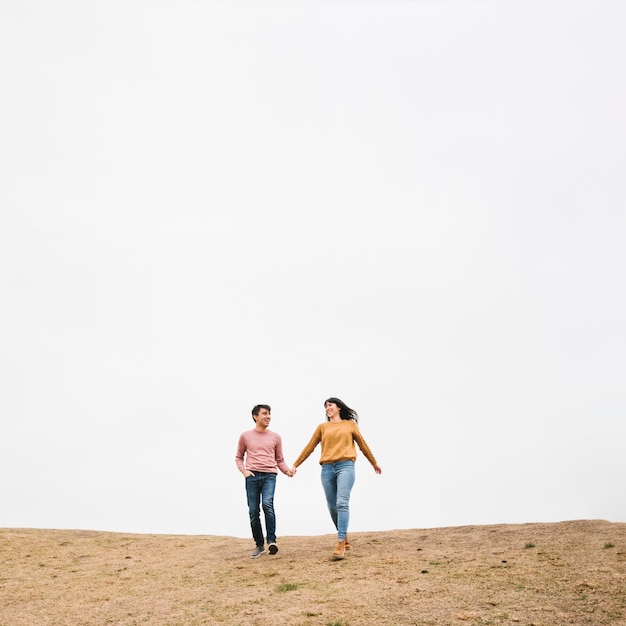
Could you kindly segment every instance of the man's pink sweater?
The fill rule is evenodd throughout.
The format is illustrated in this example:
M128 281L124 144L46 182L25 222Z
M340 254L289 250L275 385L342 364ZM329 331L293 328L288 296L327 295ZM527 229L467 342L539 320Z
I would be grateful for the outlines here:
M245 468L253 472L277 473L278 468L286 475L290 469L283 457L281 436L271 430L261 431L254 429L245 432L240 436L235 459L237 467L241 472Z

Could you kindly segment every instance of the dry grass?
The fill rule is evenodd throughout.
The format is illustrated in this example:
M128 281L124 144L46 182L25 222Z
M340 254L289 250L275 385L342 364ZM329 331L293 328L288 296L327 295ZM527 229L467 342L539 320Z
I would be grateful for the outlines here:
M626 525L599 521L575 521L550 524L501 525L359 533L350 536L354 546L344 561L334 562L329 559L334 537L281 537L279 554L252 560L247 556L253 546L250 540L211 536L136 535L100 532L18 529L0 529L0 625L5 626L205 625L414 626L513 624L540 626L626 624Z

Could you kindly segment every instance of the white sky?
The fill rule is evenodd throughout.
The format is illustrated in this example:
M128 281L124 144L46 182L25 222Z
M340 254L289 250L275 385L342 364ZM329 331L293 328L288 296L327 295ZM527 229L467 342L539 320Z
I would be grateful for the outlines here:
M290 465L323 418L323 399L335 394L360 411L362 432L384 469L379 477L360 456L352 502L351 531L599 518L625 522L626 296L626 84L624 77L626 4L618 2L370 2L0 1L0 312L0 526L97 529L127 532L250 536L242 477L234 466L238 434L253 426L250 408L268 402ZM279 475L276 496L279 536L333 533L320 483L317 450L292 480Z

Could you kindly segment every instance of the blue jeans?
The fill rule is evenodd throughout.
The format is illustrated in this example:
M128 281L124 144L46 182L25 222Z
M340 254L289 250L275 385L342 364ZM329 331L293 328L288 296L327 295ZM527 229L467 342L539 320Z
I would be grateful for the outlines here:
M338 532L338 539L342 540L346 538L349 522L349 502L351 491L355 481L355 466L354 461L346 460L321 465L321 479L326 497L328 509L334 524Z
M276 541L276 521L273 503L276 481L276 474L254 471L255 475L246 477L246 489L249 512L249 516L252 534L257 546L264 546L264 541L263 532L261 524L260 513L261 506L264 513L267 541L268 544Z

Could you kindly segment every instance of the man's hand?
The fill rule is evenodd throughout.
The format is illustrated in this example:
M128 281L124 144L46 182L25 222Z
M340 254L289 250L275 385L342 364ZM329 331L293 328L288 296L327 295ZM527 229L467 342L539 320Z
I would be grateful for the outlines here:
M255 474L249 470L248 469L244 469L242 472L245 478L252 476L255 476Z

